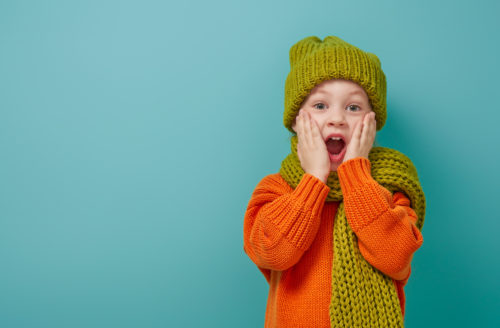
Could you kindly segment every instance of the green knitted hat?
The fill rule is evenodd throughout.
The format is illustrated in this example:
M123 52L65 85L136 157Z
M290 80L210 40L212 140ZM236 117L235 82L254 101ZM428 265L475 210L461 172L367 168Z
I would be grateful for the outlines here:
M285 82L285 100L284 125L293 133L291 126L303 102L315 86L330 79L342 79L354 81L365 90L371 103L372 108L376 115L376 127L377 131L381 129L385 123L386 117L386 79L380 61L376 55L362 50L350 44L335 36L327 36L323 41L314 35L303 39L292 46L289 53L291 70Z

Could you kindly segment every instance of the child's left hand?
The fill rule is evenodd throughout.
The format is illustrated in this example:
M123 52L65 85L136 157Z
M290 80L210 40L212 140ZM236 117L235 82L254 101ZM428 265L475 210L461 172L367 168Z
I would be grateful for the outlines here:
M361 121L357 124L355 128L344 157L343 162L358 157L363 157L367 158L370 151L373 146L374 141L376 132L376 126L375 113L372 111L364 115L362 122Z

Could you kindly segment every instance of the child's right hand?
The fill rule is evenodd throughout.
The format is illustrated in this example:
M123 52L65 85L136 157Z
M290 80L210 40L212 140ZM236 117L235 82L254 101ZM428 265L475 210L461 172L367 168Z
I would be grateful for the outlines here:
M330 172L330 161L326 145L322 138L321 134L316 122L312 119L307 111L300 110L296 118L296 124L294 124L293 128L297 133L298 139L297 152L301 165L305 172L315 176L326 184L326 182Z

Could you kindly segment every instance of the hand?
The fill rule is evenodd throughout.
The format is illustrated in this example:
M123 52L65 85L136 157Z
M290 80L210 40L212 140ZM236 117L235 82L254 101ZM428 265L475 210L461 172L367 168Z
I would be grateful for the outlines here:
M315 176L326 184L326 182L330 172L330 161L327 148L316 122L312 118L309 113L303 110L300 110L296 118L296 130L298 137L297 152L301 165L305 172Z
M361 121L355 126L352 137L348 146L344 157L343 162L358 157L363 157L367 158L370 151L373 146L376 130L376 126L375 113L372 111L365 115Z

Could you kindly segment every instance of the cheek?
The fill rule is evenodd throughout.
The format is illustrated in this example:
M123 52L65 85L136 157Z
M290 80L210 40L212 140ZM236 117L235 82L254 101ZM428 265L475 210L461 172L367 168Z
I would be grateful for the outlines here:
M346 121L349 127L349 133L348 131L349 136L349 140L352 140L352 136L354 133L355 128L356 130L356 124L362 124L363 120L363 118L361 117L352 117Z
M322 125L323 124L323 120L321 116L316 113L312 113L311 111L307 110L306 110L309 114L309 116L314 123L316 123L316 125L320 130Z
M349 128L349 135L351 138L353 134L357 124L362 124L363 118L363 117L359 116L361 117L351 117L347 119Z

